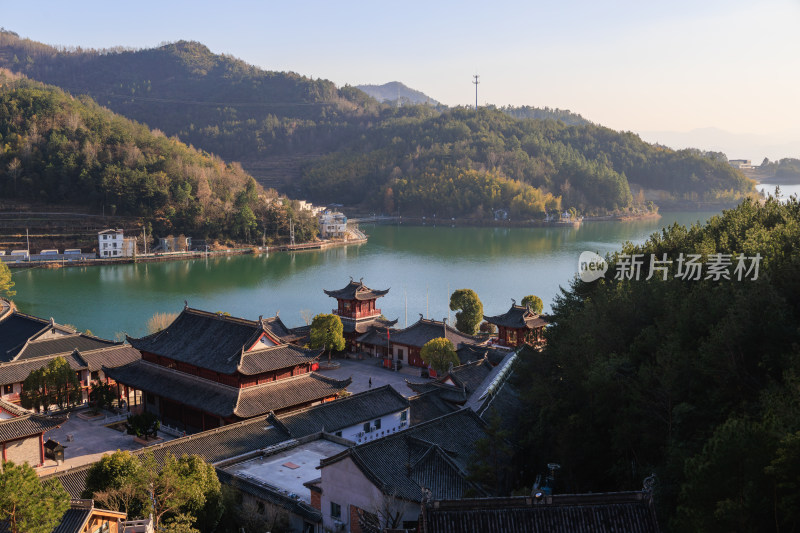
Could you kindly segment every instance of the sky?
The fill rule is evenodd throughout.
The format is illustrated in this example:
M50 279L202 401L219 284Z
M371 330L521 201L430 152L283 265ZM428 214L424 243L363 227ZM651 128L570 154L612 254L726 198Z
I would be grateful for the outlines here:
M669 2L617 1L429 1L382 2L378 1L169 1L0 1L0 26L37 41L55 45L106 48L116 46L147 48L182 39L200 41L216 53L226 53L268 70L290 71L331 80L338 85L379 84L398 80L448 105L474 105L473 74L479 74L478 104L547 106L575 111L592 121L619 130L642 132L687 132L701 128L716 128L729 133L767 136L778 144L800 139L800 0L674 0Z

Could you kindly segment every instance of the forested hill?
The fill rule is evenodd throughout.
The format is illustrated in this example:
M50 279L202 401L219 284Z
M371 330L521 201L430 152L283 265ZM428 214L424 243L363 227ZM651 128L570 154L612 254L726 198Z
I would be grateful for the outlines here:
M749 201L690 229L676 224L639 246L627 245L612 259L604 279L588 283L578 279L555 300L545 351L524 359L516 375L526 407L524 420L519 421L529 480L551 462L560 464L556 491L569 493L641 489L643 479L655 473L655 501L666 532L797 531L800 520L800 328L800 205L795 198L782 203L771 198L763 205ZM697 254L696 271L680 260ZM642 257L640 274L631 258Z
M238 164L227 164L219 158L189 147L179 141L102 108L87 96L72 97L61 90L0 69L0 197L41 204L85 206L97 212L143 217L157 237L179 232L198 238L218 238L260 242L266 229L270 239L286 235L291 206L273 201L277 193L264 191ZM300 239L310 239L316 232L313 219L296 214L295 228L301 231Z
M660 204L684 201L732 202L754 192L753 184L720 157L691 150L675 151L643 143L638 136L597 126L567 111L529 108L440 109L425 105L394 106L381 104L354 87L337 88L330 82L287 73L267 72L228 56L213 54L201 43L179 42L147 50L63 50L24 39L11 32L0 32L0 65L76 94L86 93L113 110L222 157L267 169L259 177L271 177L281 165L291 168L280 187L322 203L334 202L405 214L433 214L482 217L501 207L519 218L535 218L556 207L575 208L585 215L642 209L650 198ZM637 192L647 188L649 197Z

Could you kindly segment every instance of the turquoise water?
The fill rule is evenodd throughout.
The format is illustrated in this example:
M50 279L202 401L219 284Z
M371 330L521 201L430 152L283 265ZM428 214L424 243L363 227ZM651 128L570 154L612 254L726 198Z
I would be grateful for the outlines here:
M707 220L714 212L666 213L659 219L623 222L588 222L577 228L480 228L385 225L361 226L371 236L367 244L319 251L232 257L167 263L13 271L17 294L15 301L22 311L69 324L107 338L121 337L123 332L136 337L146 333L146 321L156 312L179 312L186 300L193 307L254 319L278 313L289 327L305 324L303 314L330 313L337 303L322 292L343 287L352 277L378 289L392 288L388 294L377 302L386 317L399 320L399 326L416 321L420 312L438 320L448 316L449 293L460 288L473 288L482 300L486 315L499 314L507 310L513 297L519 300L529 293L541 296L547 310L562 285L566 287L577 271L578 256L585 249L603 254L619 249L622 241L643 242L649 235L674 222L686 224Z

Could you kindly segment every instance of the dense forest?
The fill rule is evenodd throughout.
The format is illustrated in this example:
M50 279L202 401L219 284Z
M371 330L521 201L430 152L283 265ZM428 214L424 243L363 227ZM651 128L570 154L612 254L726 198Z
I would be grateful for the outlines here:
M770 173L776 177L800 179L800 159L786 158L770 162L766 157L758 169L766 173Z
M150 232L162 236L172 233L182 233L199 238L235 239L241 242L262 242L262 238L280 239L288 234L289 217L295 218L298 241L315 237L316 225L311 217L294 211L291 202L279 200L275 191L265 191L237 164L227 164L219 158L196 150L101 107L85 95L75 98L59 90L0 69L0 193L3 198L39 204L74 204L88 207L96 212L143 217L152 227Z
M288 73L264 71L229 56L214 54L200 43L183 41L145 50L103 50L61 49L34 42L7 31L0 33L0 65L77 94L87 94L113 110L222 157L247 163L289 157L302 166L297 181L277 185L321 203L333 202L407 214L445 213L455 216L490 215L497 205L531 218L544 215L547 203L527 198L560 198L561 205L589 215L644 209L648 199L661 205L683 202L734 202L754 192L753 184L719 157L694 150L675 151L643 142L638 136L597 126L568 111L530 108L435 108L428 105L383 105L353 86L337 88L331 82ZM435 195L452 176L476 176L494 183L489 187L474 187L468 198ZM494 194L505 187L519 191L513 195Z
M560 463L559 492L611 491L642 488L642 480L654 473L659 518L672 531L796 531L800 524L800 503L797 484L800 479L800 328L800 204L795 198L783 204L771 198L763 205L750 201L711 219L706 225L687 228L676 225L652 236L643 246L625 245L622 252L611 258L605 278L590 284L577 280L556 299L545 351L528 358L518 376L529 417L521 425L525 434L523 456L529 460L530 473L543 471L548 462ZM704 266L699 280L679 279L681 254L700 254ZM642 254L641 277L614 279L635 254ZM713 275L714 258L729 262L729 279ZM667 266L666 282L661 269L648 281L652 256L661 261L655 267ZM760 253L760 263L745 259L746 270L737 271L739 253L750 259Z

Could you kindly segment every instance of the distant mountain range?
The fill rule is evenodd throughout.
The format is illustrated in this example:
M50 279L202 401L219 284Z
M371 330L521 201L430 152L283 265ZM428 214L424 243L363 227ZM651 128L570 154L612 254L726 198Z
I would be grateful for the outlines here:
M779 160L785 158L800 158L800 129L776 134L765 135L732 133L718 128L708 127L685 132L667 131L642 131L638 132L643 139L649 142L656 143L676 149L695 147L706 151L723 152L731 159L751 159L755 165L759 165L765 156L771 160Z
M264 185L323 204L334 202L374 210L410 214L486 218L502 207L516 220L541 218L557 209L573 207L584 214L631 213L649 206L642 190L653 191L659 204L694 202L734 202L755 191L751 183L723 157L698 150L664 150L642 141L637 135L602 127L566 110L528 107L450 107L417 104L395 105L382 103L358 88L286 72L266 71L227 55L214 54L200 42L182 41L144 50L63 50L0 30L0 66L77 95L86 94L107 108L207 152L241 163ZM430 98L397 82L389 85L389 98ZM8 156L0 153L0 174L10 163ZM225 195L222 201L237 204L237 195ZM38 142L42 134L28 136Z
M394 81L380 85L357 85L356 87L380 102L397 103L425 104L434 106L439 105L439 102L420 91L413 89L398 81Z

